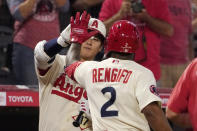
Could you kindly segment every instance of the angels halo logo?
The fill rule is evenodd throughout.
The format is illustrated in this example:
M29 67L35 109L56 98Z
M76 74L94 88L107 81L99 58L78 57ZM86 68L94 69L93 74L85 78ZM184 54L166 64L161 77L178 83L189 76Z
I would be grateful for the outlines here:
M159 94L155 86L156 85L151 85L149 88L151 92L152 93L158 96L159 96Z

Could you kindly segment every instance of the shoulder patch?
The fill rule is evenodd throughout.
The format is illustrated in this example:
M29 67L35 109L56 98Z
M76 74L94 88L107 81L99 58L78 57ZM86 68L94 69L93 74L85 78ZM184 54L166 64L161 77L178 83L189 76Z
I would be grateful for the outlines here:
M159 96L159 94L156 87L154 86L156 85L151 85L149 88L151 93L155 94L155 95Z

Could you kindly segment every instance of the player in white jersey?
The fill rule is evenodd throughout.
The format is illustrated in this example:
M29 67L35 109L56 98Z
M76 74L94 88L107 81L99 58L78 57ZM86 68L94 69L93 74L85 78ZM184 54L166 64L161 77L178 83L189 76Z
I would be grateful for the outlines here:
M76 119L79 112L79 105L78 103L82 100L87 99L87 95L85 90L78 85L75 81L71 80L64 72L64 68L67 66L67 62L70 54L72 54L72 48L71 46L67 54L68 55L59 55L60 50L65 47L71 42L83 43L83 46L81 46L80 56L79 60L85 61L86 60L94 60L95 56L101 51L104 40L105 39L106 31L104 24L98 19L92 18L84 12L81 17L78 12L75 19L79 22L77 23L72 23L62 32L58 38L48 41L43 41L39 42L35 48L34 54L35 56L35 62L37 75L39 82L39 100L40 104L39 123L39 131L88 131L92 130L91 126L91 122L84 116L80 127L74 127L72 123ZM79 34L86 38L75 39ZM85 31L87 27L90 32Z
M109 32L107 39L105 51L106 55L106 59L100 62L92 61L81 62L77 62L64 69L68 76L77 81L80 85L86 89L87 93L90 111L91 113L93 128L94 131L149 131L150 129L149 125L156 131L170 131L172 130L168 123L160 106L161 100L158 95L155 89L156 83L152 72L146 68L140 65L133 61L136 49L137 49L139 40L138 30L134 24L126 20L122 20L115 23L112 26Z

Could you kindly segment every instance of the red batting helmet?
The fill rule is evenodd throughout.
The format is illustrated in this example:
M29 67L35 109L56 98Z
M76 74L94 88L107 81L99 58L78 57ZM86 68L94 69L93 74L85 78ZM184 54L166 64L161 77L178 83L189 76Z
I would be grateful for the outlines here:
M105 46L105 50L106 56L109 52L113 51L123 53L135 53L136 49L137 50L139 42L139 33L137 28L135 24L127 20L122 20L115 22L110 29L109 32L107 39L106 48Z

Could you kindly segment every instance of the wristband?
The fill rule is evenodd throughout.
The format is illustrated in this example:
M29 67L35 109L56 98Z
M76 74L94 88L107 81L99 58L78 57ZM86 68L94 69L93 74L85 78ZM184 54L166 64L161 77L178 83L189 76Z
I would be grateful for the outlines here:
M57 40L57 43L63 47L67 47L69 44L69 42L65 41L62 36L59 36Z

